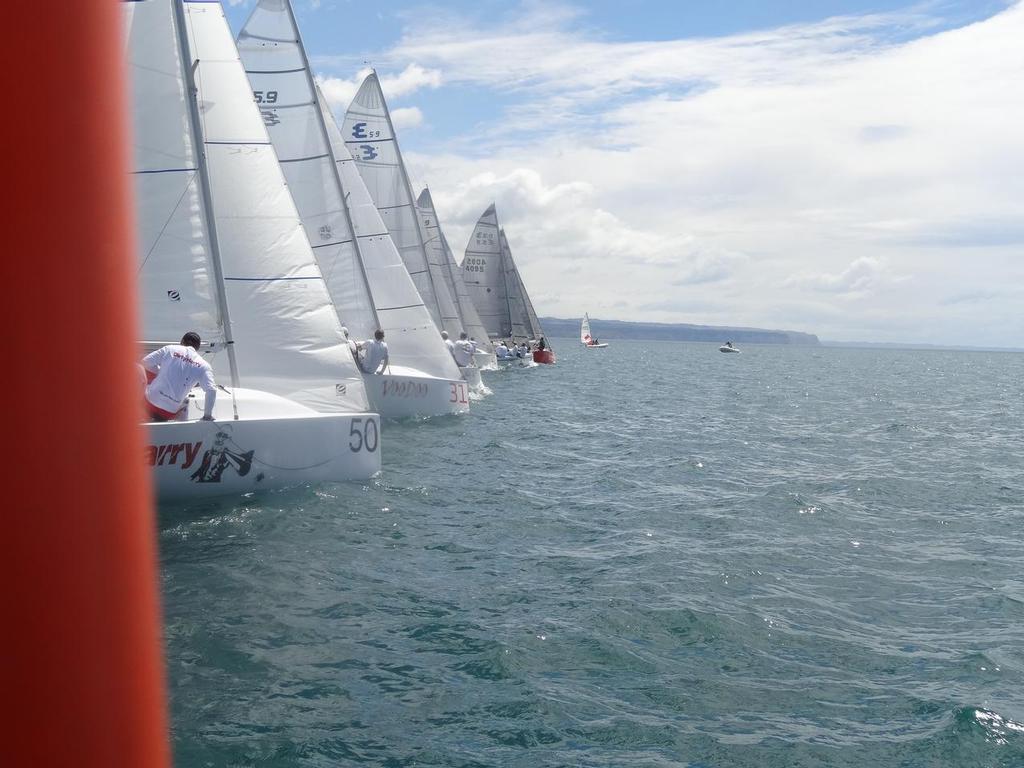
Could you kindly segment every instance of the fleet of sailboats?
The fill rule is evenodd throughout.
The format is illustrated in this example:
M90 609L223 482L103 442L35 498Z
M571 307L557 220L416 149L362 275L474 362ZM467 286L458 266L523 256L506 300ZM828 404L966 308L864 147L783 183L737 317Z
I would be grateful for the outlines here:
M542 329L513 258L504 230L500 227L495 204L492 203L479 218L467 246L462 266L463 280L489 337L516 343L543 339L543 346L533 351L533 361L540 363L555 363L554 353L544 338Z
M187 331L197 331L220 386L211 422L195 418L204 406L203 395L191 395L181 420L149 423L147 455L161 500L234 493L301 483L369 478L380 469L381 418L446 416L469 411L471 388L484 392L479 371L497 368L494 341L507 341L529 350L534 362L555 362L492 204L478 222L460 267L449 245L428 188L415 196L377 74L366 76L340 127L319 89L289 0L259 0L235 42L220 3L203 0L149 0L123 3L130 74L143 351L174 343ZM379 374L365 370L360 341L382 331L388 346L388 364ZM469 361L454 356L475 348Z
M239 35L238 46L254 94L258 94L260 110L342 324L357 338L370 340L376 329L384 330L390 362L383 375L362 373L371 407L385 417L432 416L468 411L468 384L449 353L376 208L316 84L289 3L278 0L260 0Z

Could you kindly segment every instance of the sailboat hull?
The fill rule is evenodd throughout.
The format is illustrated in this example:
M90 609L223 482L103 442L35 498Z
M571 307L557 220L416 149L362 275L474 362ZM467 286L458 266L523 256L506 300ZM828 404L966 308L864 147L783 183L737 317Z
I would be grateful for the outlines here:
M555 364L556 360L555 353L550 349L546 349L542 350L533 350L533 361L539 364Z
M427 376L422 374L407 374L395 372L392 365L392 372L378 375L363 374L365 388L372 408L385 418L402 418L453 415L468 412L470 407L468 382L462 379L452 380Z
M459 371L469 387L470 391L479 391L483 389L483 384L480 369L472 366L460 366Z
M159 502L184 501L206 497L232 495L309 483L368 479L380 471L380 428L377 414L318 414L311 411L310 415L218 421L191 421L148 424L145 457L152 470Z
M598 343L596 344L583 344L584 347L590 349L601 349L609 347L607 343Z
M476 366L482 370L493 370L497 369L497 359L495 353L491 352L478 351L473 354L473 360Z

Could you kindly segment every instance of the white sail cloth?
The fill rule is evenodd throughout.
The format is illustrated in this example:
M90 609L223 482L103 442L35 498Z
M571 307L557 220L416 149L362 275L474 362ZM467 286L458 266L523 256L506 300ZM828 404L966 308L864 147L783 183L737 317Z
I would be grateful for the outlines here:
M345 116L342 134L370 195L395 243L408 270L438 329L458 333L458 316L454 301L445 284L440 260L431 258L425 246L425 237L409 179L396 138L387 105L376 73L371 72L363 82Z
M462 276L482 322L492 338L511 338L517 340L539 339L543 333L533 307L512 256L504 231L500 227L494 204L491 204L480 217L468 244L462 266Z
M486 331L474 306L462 277L462 273L456 262L440 224L429 189L424 188L416 201L423 221L428 252L433 253L441 268L446 285L455 301L459 317L460 330L466 332L468 336L476 340L480 351L491 352L492 348Z
M512 335L511 314L509 310L496 210L492 203L485 211L477 222L467 246L461 268L464 282L482 323L489 337L507 339Z
M512 256L505 232L501 228L499 235L509 294L509 304L514 329L521 327L524 337L530 339L539 339L543 334L539 321L517 267Z
M183 11L188 52L183 63L180 42L174 40L173 0L154 0L133 9L129 39L135 114L135 174L140 205L140 281L143 287L144 337L156 341L179 337L184 330L212 331L211 325L229 332L242 385L280 395L323 412L348 412L368 408L361 377L343 339L335 311L257 108L220 4L185 1ZM193 72L202 137L193 134L186 72ZM199 141L206 158L207 190L196 160ZM217 248L224 282L213 279L209 266L216 255ZM212 362L220 377L228 361L217 354ZM223 303L231 322L225 330L225 318L212 310ZM212 320L197 328L193 320L210 316ZM190 311L180 310L187 296Z
M260 0L239 35L239 49L261 112L339 316L354 338L369 339L378 327L385 332L392 363L442 378L459 379L459 374L385 226L342 139L339 130L314 81L289 2L285 0Z

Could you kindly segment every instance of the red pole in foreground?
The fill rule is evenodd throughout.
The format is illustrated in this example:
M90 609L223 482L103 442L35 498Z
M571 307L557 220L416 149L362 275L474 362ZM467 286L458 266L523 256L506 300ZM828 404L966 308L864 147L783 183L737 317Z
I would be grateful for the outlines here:
M135 266L120 4L111 0L11 5L5 46L4 175L3 277L5 394L2 421L6 455L1 489L0 570L3 592L0 689L5 702L1 763L12 766L130 766L161 768L169 765L156 569L154 512L142 457L140 388L133 365L136 357Z

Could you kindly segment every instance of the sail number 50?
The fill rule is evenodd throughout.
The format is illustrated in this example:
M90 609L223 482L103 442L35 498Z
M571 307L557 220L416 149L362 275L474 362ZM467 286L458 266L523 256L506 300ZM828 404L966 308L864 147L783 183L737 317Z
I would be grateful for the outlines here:
M372 453L376 451L378 446L378 427L376 421L370 419L366 419L363 425L364 419L360 417L358 418L352 418L350 426L350 438L349 447L352 452L360 452L365 448L368 452Z

